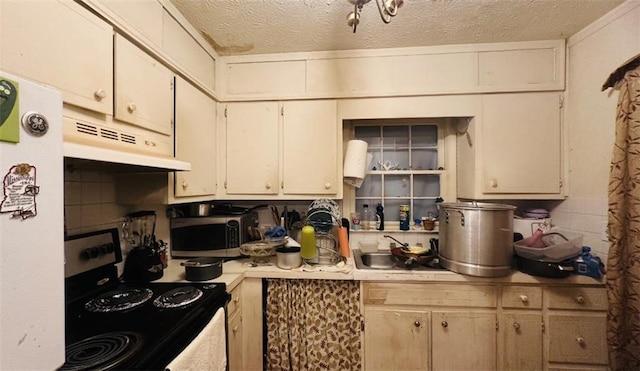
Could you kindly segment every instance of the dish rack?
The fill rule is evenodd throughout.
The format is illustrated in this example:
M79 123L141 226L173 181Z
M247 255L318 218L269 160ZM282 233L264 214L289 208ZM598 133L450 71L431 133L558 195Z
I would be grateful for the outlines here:
M337 239L334 234L336 225L339 221L334 214L335 211L325 208L315 208L310 210L307 219L307 224L314 227L315 233L317 253L315 257L308 259L303 259L304 263L315 265L334 265L339 262L343 258L339 255Z

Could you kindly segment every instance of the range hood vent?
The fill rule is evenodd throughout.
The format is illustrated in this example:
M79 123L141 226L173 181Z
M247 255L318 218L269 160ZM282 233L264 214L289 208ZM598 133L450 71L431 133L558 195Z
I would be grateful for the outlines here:
M63 151L67 165L71 164L75 167L93 167L99 164L101 168L107 167L121 172L158 172L191 171L191 164L174 158L165 154L173 152L173 144L170 137L143 135L135 131L127 132L121 130L121 124L111 121L109 117L102 121L86 117L79 119L75 117L64 116L64 144Z
M186 162L173 159L134 153L130 153L104 148L68 142L64 142L63 150L65 158L70 159L76 159L68 162L82 168L95 166L95 162L101 163L100 168L111 168L121 172L158 172L187 171L191 171L191 164Z

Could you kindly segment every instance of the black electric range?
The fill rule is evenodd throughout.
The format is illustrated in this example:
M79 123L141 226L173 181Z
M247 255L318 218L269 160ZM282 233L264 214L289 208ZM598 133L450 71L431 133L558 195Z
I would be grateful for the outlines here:
M117 228L70 237L65 243L66 325L66 362L59 370L163 370L200 332L210 321L218 309L225 307L229 299L224 283L170 283L140 282L133 284L121 282L118 278L116 264L122 260Z

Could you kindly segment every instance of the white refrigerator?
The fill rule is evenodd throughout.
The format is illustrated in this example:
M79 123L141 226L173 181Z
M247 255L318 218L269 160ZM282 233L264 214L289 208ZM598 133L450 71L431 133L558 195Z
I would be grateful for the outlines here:
M49 370L56 369L64 363L65 352L64 253L64 234L62 104L61 94L55 90L0 71L0 178L2 182L0 194L0 370L15 370L26 369Z

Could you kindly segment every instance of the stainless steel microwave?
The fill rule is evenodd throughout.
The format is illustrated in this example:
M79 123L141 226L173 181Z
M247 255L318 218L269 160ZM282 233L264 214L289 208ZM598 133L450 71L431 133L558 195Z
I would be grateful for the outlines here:
M170 248L172 257L222 257L240 257L240 245L250 241L250 232L253 228L258 226L258 212L248 212L240 215L227 215L199 217L179 217L170 219Z

